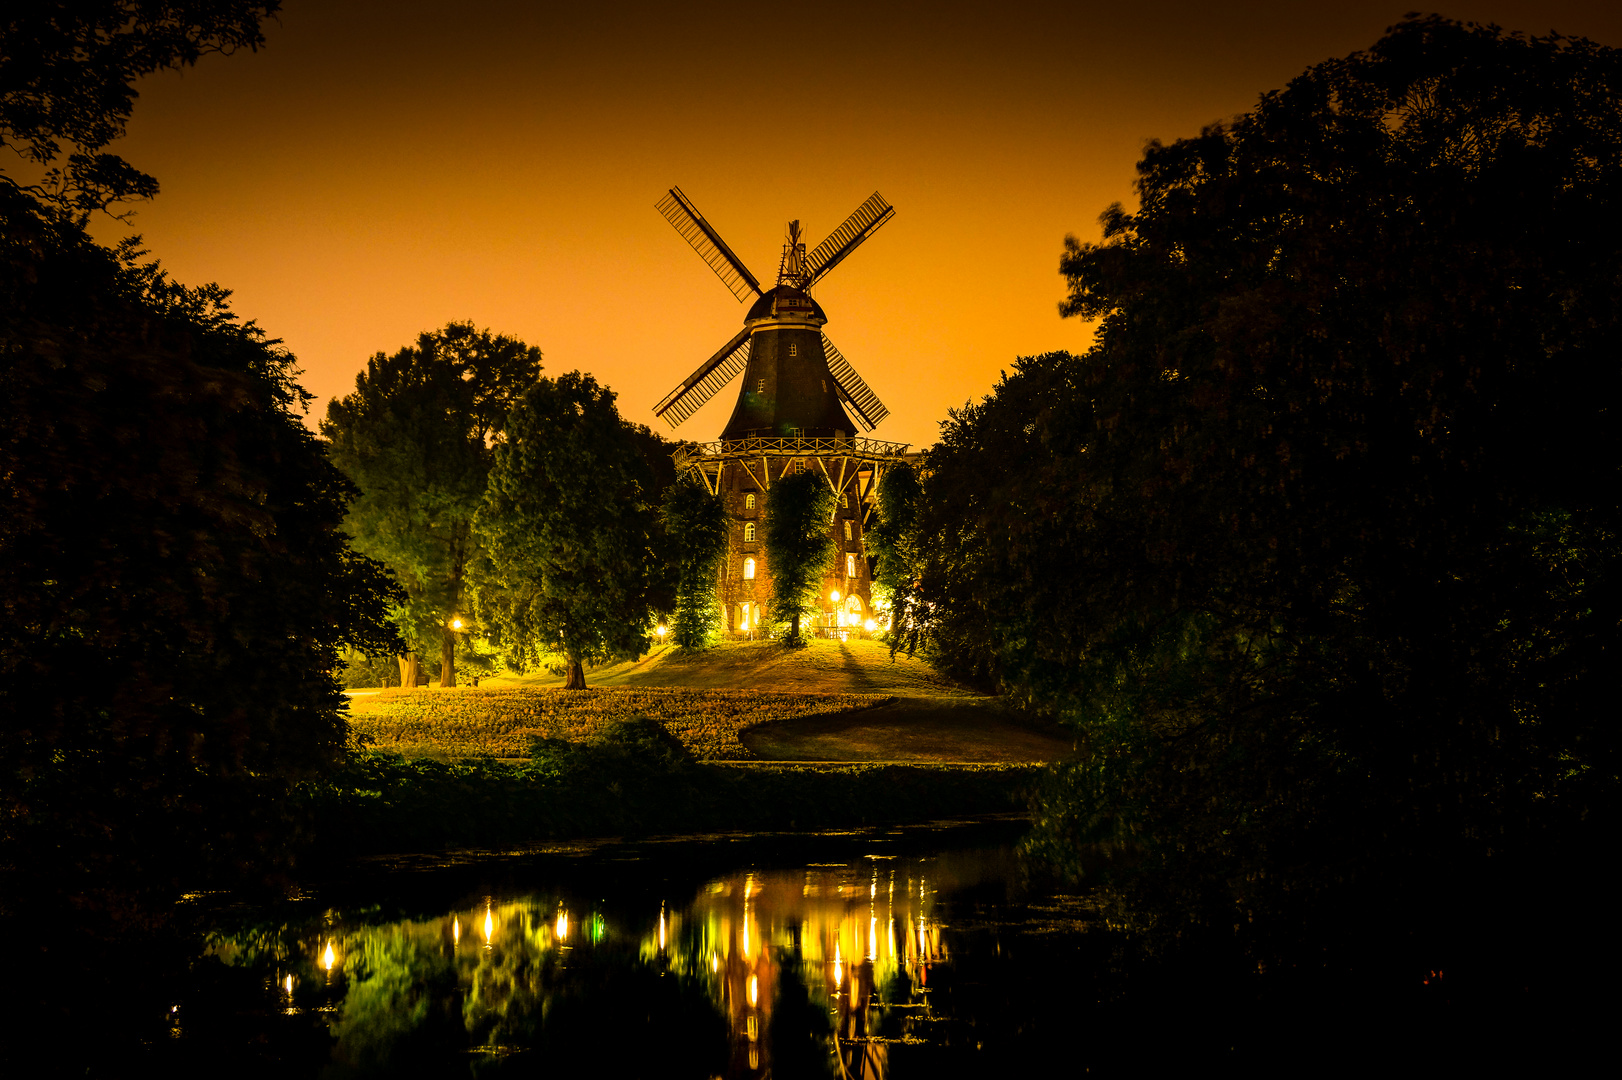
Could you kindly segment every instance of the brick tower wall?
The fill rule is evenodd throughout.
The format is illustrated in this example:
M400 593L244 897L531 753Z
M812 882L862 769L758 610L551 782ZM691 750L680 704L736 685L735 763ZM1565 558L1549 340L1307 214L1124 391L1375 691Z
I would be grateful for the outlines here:
M772 592L771 559L764 541L764 515L770 492L760 488L745 469L727 468L723 489L726 506L733 519L729 535L728 552L720 573L719 592L724 627L732 637L758 633ZM852 607L860 605L858 623L872 617L870 570L866 556L862 524L862 506L852 481L837 503L830 531L835 541L835 554L828 567L819 594L819 616L805 632L826 632L836 629L835 608L829 597L835 589L842 595L837 608L849 616ZM754 578L745 577L747 559L754 559ZM815 462L806 461L806 468L817 468Z

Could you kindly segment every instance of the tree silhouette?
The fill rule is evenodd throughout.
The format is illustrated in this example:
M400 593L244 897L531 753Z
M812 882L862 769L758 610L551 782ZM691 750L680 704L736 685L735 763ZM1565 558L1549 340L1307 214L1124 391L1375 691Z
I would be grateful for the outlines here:
M930 459L924 521L925 582L944 654L1075 722L1087 755L1050 794L1038 840L1059 858L1094 840L1143 854L1132 889L1164 888L1211 917L1281 913L1362 874L1525 842L1529 830L1572 821L1614 799L1618 741L1605 684L1618 644L1618 364L1622 165L1622 54L1581 40L1524 37L1429 17L1403 22L1367 52L1315 66L1235 121L1144 154L1137 212L1107 211L1102 244L1067 243L1068 314L1100 320L1088 355L1024 358L984 402L955 413Z
M279 0L34 0L13 7L0 21L0 144L46 172L42 181L25 185L0 171L0 180L59 212L80 218L122 200L153 197L158 189L157 180L102 149L123 135L138 95L132 84L145 75L195 65L204 54L254 50L264 43L261 22L279 11ZM56 164L66 150L66 164Z

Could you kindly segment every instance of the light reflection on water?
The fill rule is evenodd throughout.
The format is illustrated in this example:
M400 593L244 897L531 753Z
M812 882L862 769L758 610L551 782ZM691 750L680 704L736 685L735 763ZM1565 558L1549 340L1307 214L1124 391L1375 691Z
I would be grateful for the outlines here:
M362 1072L388 1068L397 1047L420 1041L429 1027L440 1045L453 1035L463 1052L501 1057L547 1043L547 1025L602 979L637 973L709 1005L710 1020L694 1028L694 1040L725 1035L724 1076L770 1076L777 1047L818 1045L829 1075L888 1077L893 1046L928 1044L938 1019L930 1001L932 977L954 959L954 925L937 910L937 896L1009 876L1008 853L979 851L932 857L856 857L847 863L728 873L658 901L626 907L556 891L487 897L430 918L380 921L364 912L328 911L306 923L212 937L208 952L230 965L255 965L291 1013L328 1012L333 1062ZM793 1032L773 1026L785 1006ZM465 942L463 921L482 932Z

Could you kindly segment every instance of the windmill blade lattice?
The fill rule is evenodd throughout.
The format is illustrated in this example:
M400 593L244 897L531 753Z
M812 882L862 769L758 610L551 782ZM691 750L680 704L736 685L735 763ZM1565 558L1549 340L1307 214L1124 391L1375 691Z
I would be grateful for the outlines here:
M894 215L894 210L876 190L844 223L824 240L806 259L808 273L807 288L829 272Z
M888 416L888 410L827 337L823 333L822 342L829 371L833 378L839 398L850 407L865 430L870 431Z
M750 291L757 296L763 292L759 282L679 189L674 187L655 205L657 209L710 267L740 302L749 299Z
M683 422L701 407L716 393L745 369L750 353L750 330L746 328L725 345L655 407L654 413L674 428Z

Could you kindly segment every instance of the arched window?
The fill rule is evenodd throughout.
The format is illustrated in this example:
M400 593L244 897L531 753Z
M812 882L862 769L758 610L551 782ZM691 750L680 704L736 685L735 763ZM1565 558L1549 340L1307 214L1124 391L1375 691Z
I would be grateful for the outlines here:
M752 556L744 559L743 568L743 578L750 581L756 577L756 561Z
M744 542L754 542L756 538L756 526L754 522L746 522L744 526Z
M861 599L857 596L853 594L846 598L846 611L851 615L859 617L863 611L863 607Z
M848 492L843 495L843 504L845 509L850 509L851 503L850 495Z
M853 522L849 519L844 520L844 537L847 542L853 539Z
M853 553L846 554L846 578L854 578L857 576L857 556Z
M752 492L746 494L745 501L745 510L754 510L756 506L756 495Z

